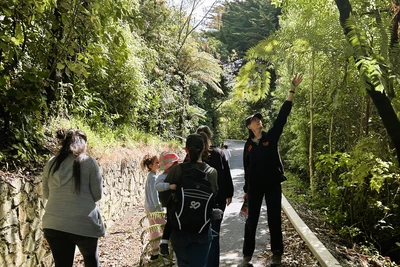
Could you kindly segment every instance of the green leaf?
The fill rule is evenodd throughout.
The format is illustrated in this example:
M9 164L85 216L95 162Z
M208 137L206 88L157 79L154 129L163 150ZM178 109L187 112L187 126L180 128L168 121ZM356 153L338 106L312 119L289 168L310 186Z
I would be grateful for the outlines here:
M60 70L64 69L65 67L65 65L59 62L59 64L58 62L56 68Z

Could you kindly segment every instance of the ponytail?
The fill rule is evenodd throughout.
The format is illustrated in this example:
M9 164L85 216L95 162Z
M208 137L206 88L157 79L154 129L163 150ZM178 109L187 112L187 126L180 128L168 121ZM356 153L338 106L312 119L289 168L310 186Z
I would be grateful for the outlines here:
M187 137L186 142L186 148L188 151L190 159L190 163L191 161L193 163L199 161L197 160L201 157L205 146L206 140L202 135L198 134L191 134Z
M190 147L189 149L188 147L189 159L190 157L190 162L193 163L198 162L196 161L200 158L201 154L202 151L199 149L194 147Z

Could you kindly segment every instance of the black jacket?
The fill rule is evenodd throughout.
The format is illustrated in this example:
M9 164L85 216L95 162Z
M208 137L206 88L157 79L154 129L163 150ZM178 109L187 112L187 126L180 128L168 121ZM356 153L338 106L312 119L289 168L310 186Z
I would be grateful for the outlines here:
M220 210L225 210L226 204L226 198L233 198L234 188L232 179L229 165L224 153L223 154L222 150L214 146L211 145L208 158L202 160L210 166L216 169L218 174L218 177L217 181L218 185L218 192L215 199L215 207L222 209ZM184 162L188 161L188 155L185 156Z
M269 132L262 131L262 136L259 142L253 142L251 138L247 139L244 148L243 158L245 174L245 184L243 188L245 193L250 187L251 190L264 191L273 186L279 184L286 179L284 175L284 171L278 148L278 141L283 131L283 128L287 121L287 118L290 113L292 106L292 101L285 101L280 110L277 118L274 122L273 127L267 131Z
M219 190L215 200L215 204L219 206L220 209L224 210L226 203L226 198L232 198L234 191L233 183L229 166L225 156L221 149L214 146L212 146L210 150L210 154L207 160L203 160L207 163L212 167L216 169L218 174L218 186Z

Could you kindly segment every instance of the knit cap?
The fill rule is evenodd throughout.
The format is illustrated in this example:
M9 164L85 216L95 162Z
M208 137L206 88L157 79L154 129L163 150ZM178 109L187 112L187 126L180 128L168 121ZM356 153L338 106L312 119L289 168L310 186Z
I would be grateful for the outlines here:
M160 170L167 170L176 162L180 162L181 160L178 155L172 152L166 151L165 151L161 153L159 161L160 161Z

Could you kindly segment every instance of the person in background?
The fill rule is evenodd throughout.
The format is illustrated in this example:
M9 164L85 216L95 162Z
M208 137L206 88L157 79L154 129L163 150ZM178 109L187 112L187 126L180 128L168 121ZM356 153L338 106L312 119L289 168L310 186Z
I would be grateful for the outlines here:
M228 147L227 145L223 145L223 147L222 152L223 152L228 163L229 165L229 161L231 157L231 153L229 149L228 151Z
M50 246L56 267L69 267L73 266L76 245L78 247L84 259L85 267L99 267L98 248L98 238L105 235L105 228L98 208L96 204L102 197L103 190L102 177L99 167L95 159L86 154L87 146L87 135L81 130L72 129L65 131L60 130L56 133L61 142L61 149L55 157L51 158L44 168L42 184L43 188L43 197L48 200L46 204L42 224L44 235Z
M147 178L145 188L145 198L144 207L146 214L158 211L162 211L162 208L158 198L158 193L155 188L156 173L159 168L159 161L157 156L148 154L144 156L141 162L141 166L142 170L149 172ZM152 242L152 254L150 258L150 261L156 260L159 256L158 251L159 242ZM148 217L150 227L151 226L157 224L165 224L165 218L152 218ZM162 231L150 231L150 241L162 235Z
M179 267L206 267L208 256L212 240L211 228L206 228L204 232L199 233L187 232L176 229L173 228L170 238L171 242L176 255L177 261ZM173 168L167 175L165 182L179 185L182 177L182 164L188 164L186 169L195 168L206 172L208 181L210 182L212 190L214 194L218 194L217 171L203 162L202 155L205 149L205 142L204 137L198 134L190 134L186 140L185 150L188 154L188 163L182 163Z
M177 187L176 184L165 183L165 179L170 169L177 165L181 160L178 155L172 152L165 151L160 154L160 170L164 172L156 178L155 184L155 188L159 193L164 192L170 190L176 190ZM169 248L168 243L170 235L172 231L172 227L168 220L165 224L161 241L160 246L160 254L163 256L169 256ZM161 201L162 194L158 194ZM168 216L168 208L167 210L167 218Z
M205 150L202 156L202 160L217 170L218 176L218 186L219 190L215 200L215 206L223 211L225 211L226 206L230 204L232 200L234 189L229 165L224 155L223 150L211 145L211 141L213 134L209 127L205 125L197 127L196 133L203 135L206 141L205 144ZM209 267L218 267L220 260L220 233L222 218L218 220L213 220L211 227L214 234L207 265Z
M247 117L245 121L246 127L248 128L249 136L245 144L243 154L245 177L244 193L243 198L248 201L248 217L245 224L245 228L243 250L243 261L239 266L247 267L253 266L250 262L254 252L255 246L255 237L263 198L265 198L267 209L268 224L270 232L271 250L273 254L271 266L280 266L282 255L284 251L281 224L281 208L282 192L281 183L286 179L283 172L283 166L280 157L278 147L278 141L283 131L283 129L292 108L292 101L297 87L302 81L302 74L296 74L292 80L291 88L286 100L283 104L273 125L267 132L263 130L262 117L261 113L256 113Z

